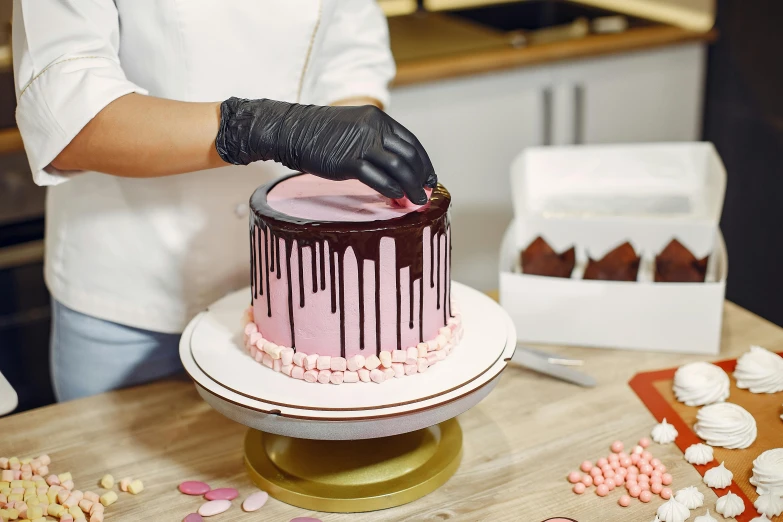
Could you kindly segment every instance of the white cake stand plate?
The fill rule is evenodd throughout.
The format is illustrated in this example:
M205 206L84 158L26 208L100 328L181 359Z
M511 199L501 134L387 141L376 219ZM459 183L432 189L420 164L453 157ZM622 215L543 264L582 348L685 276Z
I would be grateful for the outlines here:
M228 418L263 432L304 439L331 440L356 440L391 436L426 428L455 417L480 402L496 385L500 374L514 353L516 342L515 328L508 315L495 301L478 291L454 282L452 290L462 312L464 335L461 342L448 357L423 373L379 383L356 383L337 385L309 383L274 372L254 361L244 350L240 321L249 301L250 289L228 295L194 318L183 334L180 346L180 355L186 370L194 381L200 394L209 404Z

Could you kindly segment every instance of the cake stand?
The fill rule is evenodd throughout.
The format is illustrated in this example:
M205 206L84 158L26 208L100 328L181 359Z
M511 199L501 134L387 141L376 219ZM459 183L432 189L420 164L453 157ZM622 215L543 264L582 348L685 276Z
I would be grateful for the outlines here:
M291 378L254 362L245 351L240 321L249 300L249 289L228 295L194 318L185 330L180 343L180 355L185 368L195 383L198 392L211 406L228 418L250 427L244 442L244 462L253 481L275 498L298 507L326 512L363 512L397 506L417 499L439 488L456 470L461 459L462 433L455 417L480 402L494 388L516 347L516 333L512 321L498 304L478 291L454 282L451 290L462 311L464 338L447 359L421 373L381 383L313 384Z

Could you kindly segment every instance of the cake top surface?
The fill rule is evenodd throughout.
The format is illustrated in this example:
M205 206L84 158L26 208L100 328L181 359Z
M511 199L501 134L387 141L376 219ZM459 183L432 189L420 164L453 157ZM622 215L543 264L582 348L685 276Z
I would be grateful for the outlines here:
M267 203L273 210L289 216L316 221L347 222L365 222L394 219L414 211L416 209L393 207L388 200L371 188L357 180L333 181L324 179L308 174L304 174L287 178L274 185L267 195Z

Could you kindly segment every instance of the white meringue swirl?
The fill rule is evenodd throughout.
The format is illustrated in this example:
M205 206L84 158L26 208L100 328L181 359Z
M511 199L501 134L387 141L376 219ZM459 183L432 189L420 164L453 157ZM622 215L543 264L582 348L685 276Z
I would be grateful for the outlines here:
M697 414L697 422L694 426L695 433L710 445L730 449L743 449L749 447L757 438L757 428L755 419L749 412L740 406L732 403L717 403L700 408Z
M783 497L775 493L767 493L759 495L759 496L754 503L754 506L758 512L770 518L780 515L783 511Z
M757 494L762 495L766 493L771 493L783 495L783 448L774 448L766 451L760 454L753 462L752 469L753 473L749 483L756 487Z
M685 450L684 457L687 462L691 464L704 465L713 461L714 457L714 452L711 446L702 443L698 443L690 446Z
M726 495L718 498L716 505L716 511L720 514L727 518L733 518L743 513L745 509L744 501L737 495L729 491Z
M657 517L663 522L685 522L690 515L690 510L672 497L665 503L658 507L657 512Z
M722 461L720 465L706 471L703 477L703 481L708 487L716 489L722 489L727 487L731 484L733 477L733 473L725 467L725 463Z
M673 390L678 401L682 402L689 406L701 406L725 401L729 396L730 381L727 373L721 368L713 364L705 362L695 362L679 367L675 373L673 386Z
M707 512L703 515L699 516L694 519L694 522L719 522L713 517L712 517L709 510L707 510Z
M771 522L771 520L764 515L760 515L760 516L754 518L749 521L751 522Z
M673 442L679 434L676 428L667 422L665 417L662 422L658 424L652 429L651 436L654 441L659 444L669 444Z
M747 389L753 393L775 393L783 391L783 357L778 355L759 346L751 346L749 351L742 355L738 360L734 374L738 388Z
M690 486L679 490L675 494L675 499L690 510L692 510L703 506L704 502L704 495L694 486Z

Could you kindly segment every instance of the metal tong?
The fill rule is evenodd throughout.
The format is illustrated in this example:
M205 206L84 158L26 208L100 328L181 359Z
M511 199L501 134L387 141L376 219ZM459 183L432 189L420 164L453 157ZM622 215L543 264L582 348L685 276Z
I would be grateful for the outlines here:
M554 377L558 379L585 387L592 387L596 386L596 382L594 378L588 375L574 369L574 368L582 365L584 361L569 358L524 346L518 345L512 358L511 362L540 373Z

